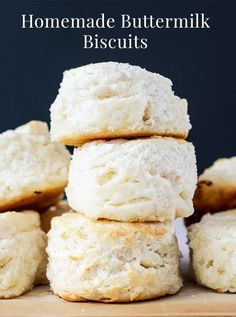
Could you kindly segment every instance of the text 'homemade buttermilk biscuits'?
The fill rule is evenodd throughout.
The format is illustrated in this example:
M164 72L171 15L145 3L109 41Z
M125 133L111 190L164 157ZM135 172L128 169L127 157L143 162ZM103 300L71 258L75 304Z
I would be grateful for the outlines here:
M34 283L39 283L39 275L46 258L45 247L46 249L46 235L40 228L39 213L32 211L17 212L10 211L0 214L0 298L9 298L17 296L31 289Z
M64 146L51 142L50 137L46 123L38 121L32 121L27 124L20 127L15 130L10 130L5 132L0 135L0 149L1 153L0 160L0 211L6 211L26 208L29 209L41 209L51 205L59 200L67 183L68 170L70 159L69 153Z
M192 265L197 282L202 285L213 289L219 292L236 292L236 214L236 210L232 210L230 211L220 212L212 215L208 214L204 216L200 222L189 227L188 230L189 245L191 250L192 258Z
M134 301L154 298L168 294L174 294L181 288L182 282L179 272L179 253L174 231L174 223L129 223L100 220L91 220L77 213L66 213L59 217L55 217L52 221L52 227L48 235L48 243L47 252L49 256L49 263L47 273L53 292L67 300L74 301L93 300L107 302L121 302Z
M209 212L211 213L223 210L231 209L236 207L236 157L228 158L218 159L212 166L205 170L203 174L199 178L198 182L197 189L194 196L194 205L196 212L203 214Z
M120 139L109 141L96 141L85 144L81 147L75 149L69 171L69 181L66 190L69 205L73 209L95 219L102 218L121 221L168 221L180 217L188 217L193 211L192 200L197 179L196 164L194 148L192 144L183 140L164 137L154 137L145 139L129 140Z
M170 136L182 138L186 138L191 127L187 110L187 101L176 96L172 90L172 82L168 79L158 74L150 72L137 66L114 62L106 62L104 63L92 64L65 71L63 79L59 89L59 93L51 107L51 133L52 139L61 143L76 146L84 142L94 139L124 137L134 137L158 135L163 136Z

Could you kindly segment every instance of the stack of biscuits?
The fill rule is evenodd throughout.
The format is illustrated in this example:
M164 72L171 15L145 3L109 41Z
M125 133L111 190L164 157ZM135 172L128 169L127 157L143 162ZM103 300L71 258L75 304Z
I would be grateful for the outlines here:
M178 217L187 217L193 213L192 200L197 179L195 154L193 145L185 140L190 127L186 101L173 94L171 81L163 76L129 64L109 62L89 65L70 70L65 72L58 95L51 108L51 136L53 141L76 147L69 168L69 178L66 192L69 205L74 212L66 213L52 220L52 226L49 232L47 252L49 259L47 275L54 293L70 301L93 300L107 302L125 302L155 298L168 294L174 294L181 288L182 282L179 271L179 251L175 235L174 220Z
M47 256L45 251L47 242L46 233L40 228L40 216L37 211L42 212L50 206L56 204L60 200L67 182L68 176L68 170L70 159L70 155L64 146L51 141L49 132L46 123L38 121L32 121L14 130L6 131L0 135L0 223L0 298L9 298L18 296L29 290L36 284L47 283L46 275Z

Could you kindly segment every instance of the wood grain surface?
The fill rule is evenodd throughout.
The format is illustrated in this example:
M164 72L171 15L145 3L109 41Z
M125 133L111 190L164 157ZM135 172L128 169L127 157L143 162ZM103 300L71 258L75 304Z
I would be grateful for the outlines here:
M91 302L76 303L72 302L68 302L54 295L50 292L48 286L43 286L37 287L30 292L15 299L5 300L0 300L0 316L9 317L47 316L70 317L81 316L124 317L133 316L131 317L153 316L180 316L184 317L189 316L236 316L236 294L219 294L195 285L194 283L187 283L177 295L170 296L155 300L125 304L107 304Z

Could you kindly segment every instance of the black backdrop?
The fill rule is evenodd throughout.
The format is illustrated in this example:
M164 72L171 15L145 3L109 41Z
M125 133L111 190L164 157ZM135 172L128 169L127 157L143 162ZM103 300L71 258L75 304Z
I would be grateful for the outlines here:
M130 1L126 0L100 1L0 1L0 56L1 68L0 85L1 89L0 120L0 132L12 128L29 120L34 119L49 120L49 108L56 95L62 76L62 72L66 69L93 62L106 61L112 61L127 62L141 66L171 78L174 84L174 89L177 95L188 99L192 125L193 125L189 138L196 146L199 172L213 162L216 158L236 155L236 109L236 92L235 83L236 69L235 64L236 50L235 39L236 21L235 17L236 7L236 1ZM33 14L39 17L73 17L77 16L96 17L102 12L117 19L120 14L127 13L137 17L150 14L161 17L183 17L195 12L204 12L210 19L211 29L188 29L122 30L118 28L110 30L97 30L87 31L76 29L21 29L21 14ZM125 37L130 33L149 38L149 47L145 50L94 49L86 50L82 49L82 37L84 33L92 34L97 33L104 37Z

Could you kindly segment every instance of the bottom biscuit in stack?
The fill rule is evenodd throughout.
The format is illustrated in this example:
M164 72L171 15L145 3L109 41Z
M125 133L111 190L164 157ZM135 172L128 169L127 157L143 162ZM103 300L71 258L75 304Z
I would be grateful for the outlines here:
M107 302L126 302L156 298L168 294L174 294L182 287L182 281L179 271L179 253L173 223L129 223L104 220L91 220L77 213L67 213L52 220L52 227L48 235L48 245L47 249L49 260L47 275L54 293L70 301L80 301L89 300Z
M212 215L208 214L204 216L199 223L189 226L188 231L189 244L191 252L191 256L193 269L196 280L199 284L215 290L219 292L236 292L236 213L236 209L228 211L220 212Z
M40 228L40 224L39 213L32 211L26 211L18 212L10 211L0 214L0 298L10 298L18 296L32 288L36 281L40 279L40 272L45 262L46 256L45 250L46 246L46 235Z

